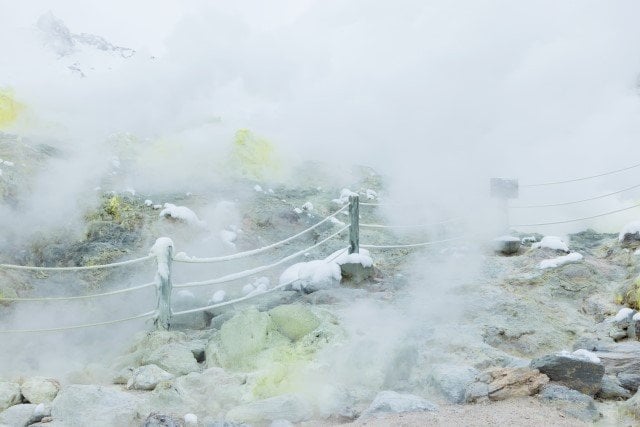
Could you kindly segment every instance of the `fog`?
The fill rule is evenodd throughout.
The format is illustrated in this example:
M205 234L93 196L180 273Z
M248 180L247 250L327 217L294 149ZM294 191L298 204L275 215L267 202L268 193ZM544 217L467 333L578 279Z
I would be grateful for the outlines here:
M30 188L18 212L7 206L0 207L0 233L8 235L20 230L25 234L62 225L81 234L84 210L99 203L95 189L112 172L114 158L132 165L109 181L116 192L131 188L144 193L196 192L228 184L228 150L238 129L248 129L273 143L284 172L271 181L294 182L293 169L307 159L334 165L337 184L354 164L371 166L387 179L386 201L416 203L424 208L385 210L391 223L416 223L465 216L467 227L459 232L474 233L495 225L495 213L488 201L490 177L517 178L522 185L551 182L599 174L639 163L633 154L640 134L638 77L640 72L640 4L634 1L605 2L589 1L363 1L170 1L106 2L48 1L12 2L0 0L0 90L9 91L22 108L18 119L0 129L57 147L63 154L32 174ZM402 311L363 302L344 314L345 324L354 331L371 325L372 319L389 319L376 326L377 335L366 334L353 342L353 352L365 344L377 349L371 355L386 354L407 334L416 334L425 323L450 322L464 307L446 310L453 302L446 292L449 283L477 272L480 256L470 255L465 272L450 263L432 267L430 276L419 258L410 264L415 298ZM520 197L512 205L544 204L580 200L638 184L636 168L612 175L558 186L520 187ZM544 223L595 215L634 204L640 194L637 188L618 195L571 206L509 212L512 224ZM521 231L565 234L592 226L613 233L638 213L632 210L586 222L549 227L518 227ZM111 46L133 49L135 54L105 51L66 36L86 33L102 36ZM217 228L226 226L215 200L198 212ZM339 359L350 352L325 356L344 380L355 362ZM189 248L205 252L207 246L198 240ZM25 316L13 318L14 326L26 323ZM236 223L242 213L232 212ZM124 327L125 335L137 328Z

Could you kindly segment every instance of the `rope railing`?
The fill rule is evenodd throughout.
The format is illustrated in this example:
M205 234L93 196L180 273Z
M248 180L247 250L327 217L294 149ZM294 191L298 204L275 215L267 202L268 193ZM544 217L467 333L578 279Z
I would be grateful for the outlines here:
M640 163L630 166L606 172L583 177L576 178L564 180L555 181L539 183L521 185L521 187L535 187L548 186L569 183L587 180L600 177L616 174L625 171L640 167Z
M225 256L202 258L194 257L190 257L182 252L178 253L173 257L173 261L187 263L211 263L239 259L259 254L283 245L290 242L307 233L315 229L334 218L341 212L348 208L347 204L334 213L308 228L300 232L285 239L263 247L247 251Z
M349 226L345 226L335 233L313 245L277 261L271 264L265 265L237 273L231 274L214 279L196 282L190 282L181 284L173 285L173 288L184 288L204 286L208 285L225 283L254 275L261 272L266 271L281 265L306 253L309 251L318 247L330 240L336 237L343 232L350 228Z
M361 244L360 247L367 249L391 249L412 248L423 247L435 245L442 244L465 239L469 239L469 236L458 236L451 238L447 239L424 242L409 244L385 245L379 245Z
M422 228L426 228L446 224L459 222L463 220L460 218L452 218L445 220L431 223L423 224L399 225L387 225L379 224L359 223L360 227L365 228L392 229L401 229Z
M113 263L95 265L71 267L50 267L28 266L5 264L0 264L0 269L24 270L31 271L57 271L61 272L70 271L78 271L93 270L126 266L143 262L153 259L154 255L149 255L147 256L125 261Z
M640 207L640 204L636 204L631 206L598 214L590 216L572 219L559 221L548 222L525 224L511 224L512 227L525 227L542 226L563 224L588 220L606 216L633 209Z
M613 195L620 194L631 190L640 187L640 183L636 185L632 186L619 190L605 194L593 197L577 200L565 202L545 204L531 205L509 206L510 209L518 209L539 208L554 207L570 205L596 200L612 196Z
M0 294L0 302L5 301L10 301L12 302L17 301L21 302L32 301L64 301L88 299L98 298L111 296L131 292L138 290L157 286L157 282L151 282L145 284L103 293L74 296L48 297L32 297L28 298L16 297L5 297Z
M110 325L150 317L156 315L157 312L154 308L154 310L141 314L124 318L114 320L99 322L85 324L51 328L35 329L6 330L0 330L0 334L19 333L33 333L56 332L64 331L81 329L100 326Z

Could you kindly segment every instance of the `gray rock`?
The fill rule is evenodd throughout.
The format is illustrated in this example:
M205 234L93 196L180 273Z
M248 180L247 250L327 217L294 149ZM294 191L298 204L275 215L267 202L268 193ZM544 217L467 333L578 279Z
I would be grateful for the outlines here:
M620 374L636 374L640 372L640 342L636 341L632 341L617 343L603 340L601 341L585 341L580 343L581 347L594 352L601 360L605 367L606 373L620 376Z
M340 264L341 274L344 279L352 283L357 284L361 283L366 280L374 276L374 266L364 266L360 263L343 263L345 264Z
M465 399L466 388L474 381L479 372L477 369L468 366L452 365L435 365L431 374L430 383L436 387L447 399L453 403L463 403Z
M21 402L21 396L20 387L18 383L0 381L0 411L3 411L9 407L17 404Z
M580 392L558 384L547 384L542 390L539 396L541 401L551 404L564 413L585 422L594 422L600 419L602 416L596 407L593 398Z
M640 391L637 391L633 397L625 402L621 405L623 410L632 416L636 419L640 419Z
M602 380L602 385L600 390L597 394L596 397L603 399L610 399L614 400L621 399L627 399L631 397L631 393L628 390L621 386L621 382L615 376L605 375Z
M152 413L142 422L142 427L183 427L183 423L179 420L174 419L170 416L157 413Z
M300 396L292 394L286 394L245 404L232 409L227 413L226 418L234 422L240 422L255 423L267 421L273 421L281 419L285 419L295 423L309 420L313 415L312 407L305 399Z
M501 253L505 255L512 255L518 253L521 246L521 241L518 237L510 236L502 236L493 240L493 246L495 251Z
M640 373L624 372L620 372L617 376L621 386L628 390L632 392L636 392L640 387Z
M92 385L70 385L62 388L52 403L52 409L51 414L54 420L68 426L84 426L88 425L101 426L124 426L141 423L136 408L142 399L134 394L121 391L117 388Z
M21 386L21 392L27 402L37 404L47 402L51 402L56 396L60 388L60 384L57 380L43 377L31 377L24 381Z
M142 364L147 365L154 364L170 373L178 376L200 371L200 368L191 350L186 345L179 343L170 343L160 347L154 351L146 355L142 359Z
M407 394L401 394L394 391L383 391L378 393L373 401L367 409L362 414L360 418L365 419L379 414L390 413L420 412L433 411L438 411L438 406L418 396Z
M640 245L640 232L636 232L632 233L628 232L624 234L622 239L620 243L622 247L629 248L634 248Z
M475 382L466 387L465 394L465 403L474 403L483 402L488 400L489 388L489 384L482 382Z
M143 390L153 390L160 381L167 381L173 378L174 376L155 365L151 364L152 365L144 365L133 370L131 378L128 381L126 385L128 389Z
M530 367L536 369L545 374L553 381L558 382L568 387L579 391L586 394L593 395L600 389L605 369L603 363L595 363L591 361L566 355L556 354L551 354L532 360Z
M18 405L14 405L0 413L0 424L5 424L14 427L23 427L40 421L44 417L44 413L36 413L37 404L20 404Z

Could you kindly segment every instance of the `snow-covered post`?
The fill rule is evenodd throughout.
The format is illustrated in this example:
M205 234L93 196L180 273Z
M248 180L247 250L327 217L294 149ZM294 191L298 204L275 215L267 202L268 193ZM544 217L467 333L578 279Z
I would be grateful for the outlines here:
M350 195L349 198L349 208L350 226L349 247L348 254L359 253L359 195Z
M171 275L173 251L173 243L171 239L166 237L162 237L157 239L151 250L151 254L156 256L157 267L156 280L158 300L157 304L158 316L155 322L157 329L169 330L172 315L171 306L171 302L172 284Z

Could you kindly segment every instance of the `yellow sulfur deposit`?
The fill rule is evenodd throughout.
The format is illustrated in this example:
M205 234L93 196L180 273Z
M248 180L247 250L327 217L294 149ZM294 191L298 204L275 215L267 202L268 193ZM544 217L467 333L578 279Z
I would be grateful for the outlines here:
M257 136L247 129L241 129L236 132L231 155L233 164L243 176L252 179L259 180L273 178L280 172L280 164L277 158L274 146L267 140Z
M15 100L11 91L7 90L0 90L0 129L6 128L14 122L17 118L19 113L23 106Z

